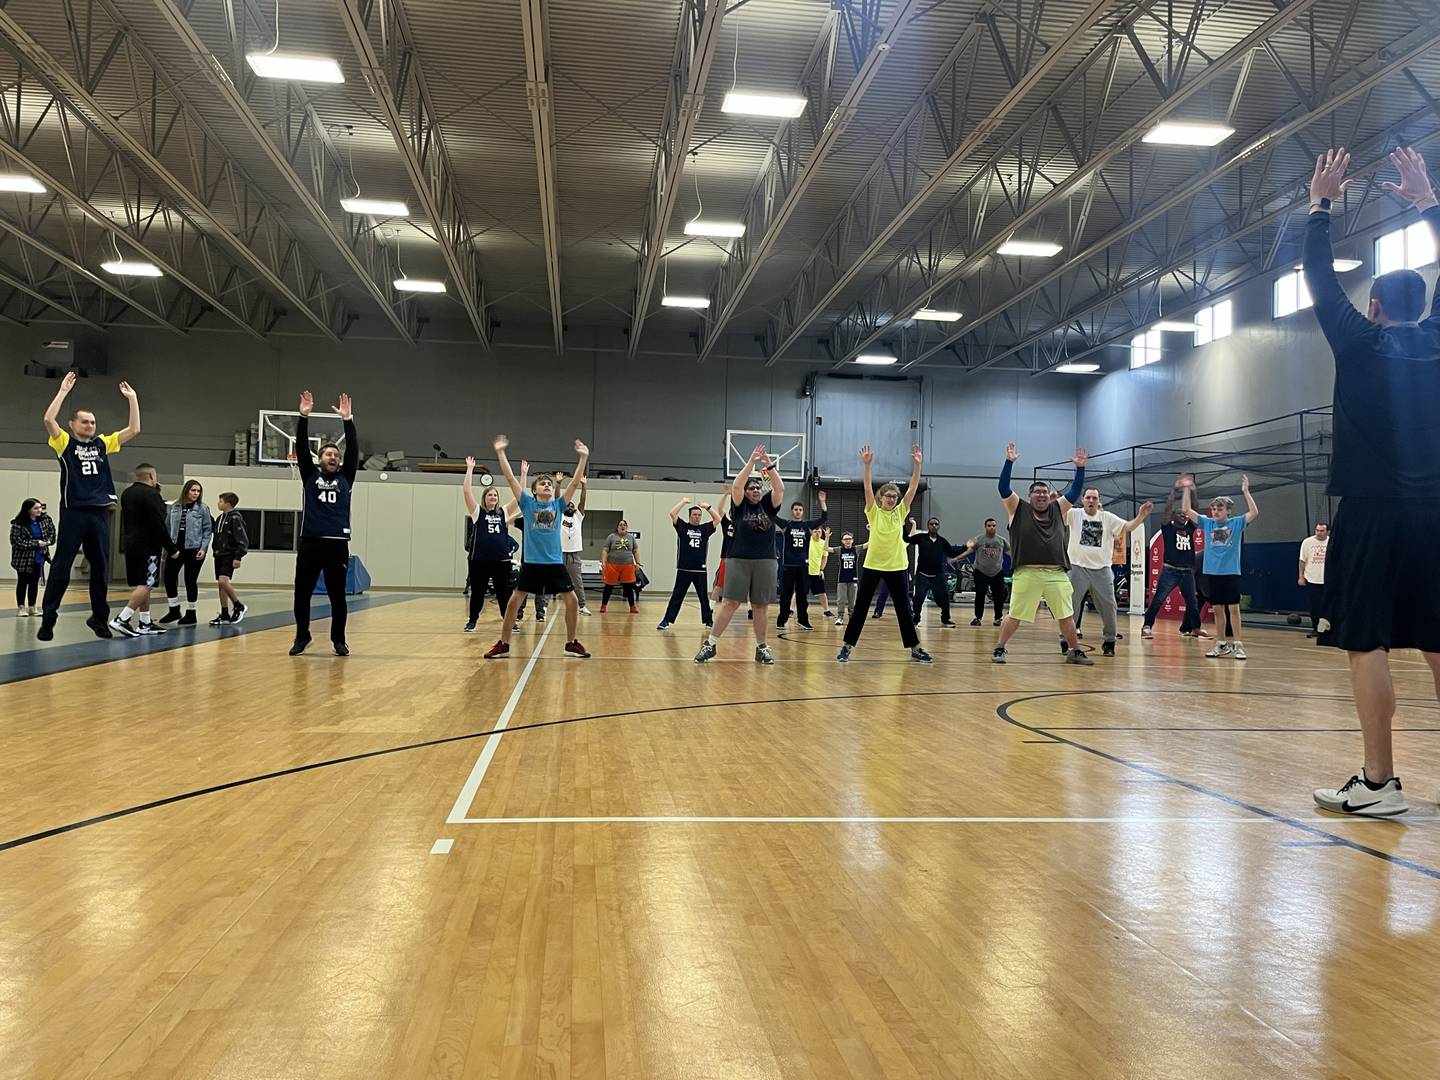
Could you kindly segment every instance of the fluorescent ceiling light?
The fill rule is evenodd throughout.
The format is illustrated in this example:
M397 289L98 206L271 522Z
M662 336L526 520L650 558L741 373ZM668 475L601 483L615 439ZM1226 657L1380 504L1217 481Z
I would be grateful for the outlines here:
M1058 365L1054 370L1061 373L1093 373L1099 370L1100 366L1098 363L1078 362L1071 362Z
M695 219L685 223L684 229L685 235L705 237L737 238L744 235L746 227L742 222L718 221Z
M256 75L263 78L281 79L302 82L327 83L342 83L346 80L336 60L320 55L276 52L247 53L247 62Z
M406 292L442 293L446 292L446 285L444 281L427 279L412 279L407 277L396 279L393 283L396 290Z
M354 197L341 200L342 208L351 214L385 217L409 217L408 207L403 201Z
M1176 332L1191 333L1195 331L1196 325L1195 321L1162 320L1152 325L1152 329L1169 332Z
M915 312L912 318L919 321L950 322L958 321L963 316L959 311L939 310L928 308L922 308Z
M1186 146L1212 147L1236 134L1234 129L1224 125L1213 123L1177 121L1167 121L1158 125L1144 136L1143 141L1147 143Z
M1062 245L1050 242L1015 240L1007 240L997 251L998 254L1008 256L1035 257L1052 257L1062 251Z
M863 365L886 366L893 365L898 362L894 355L882 353L869 353L860 355L855 358L854 363Z
M790 94L755 94L731 90L726 96L722 105L722 112L759 116L783 118L797 118L803 113L808 103L806 97Z
M26 174L0 174L0 191L9 192L24 192L40 194L46 191L43 185L33 177Z
M673 295L665 295L661 302L664 307L695 309L707 309L710 305L709 297L697 296Z
M163 276L163 272L152 263L143 261L110 260L101 264L101 269L115 276L128 277L149 277L154 278Z
M1333 268L1335 272L1340 273L1350 272L1363 267L1363 261L1355 259L1336 258L1333 263ZM1303 271L1303 264L1297 264L1294 269L1298 271Z

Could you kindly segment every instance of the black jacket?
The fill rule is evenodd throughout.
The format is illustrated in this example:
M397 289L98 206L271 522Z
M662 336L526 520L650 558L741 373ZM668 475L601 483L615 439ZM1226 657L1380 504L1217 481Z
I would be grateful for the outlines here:
M165 551L176 553L178 549L169 532L167 521L167 506L158 487L135 481L121 495L122 548L125 552L148 555Z
M223 511L215 520L213 538L211 542L213 554L218 557L236 560L242 559L248 552L248 536L242 515L238 510Z

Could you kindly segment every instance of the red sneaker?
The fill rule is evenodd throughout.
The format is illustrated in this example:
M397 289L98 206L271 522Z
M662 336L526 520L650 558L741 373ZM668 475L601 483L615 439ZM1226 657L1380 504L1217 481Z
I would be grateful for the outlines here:
M1210 639L1214 637L1202 628L1198 628L1189 632L1189 636L1199 639Z
M503 641L497 641L484 655L484 659L489 659L504 658L508 657L510 650L509 644Z
M580 658L589 658L591 655L578 640L573 640L566 643L564 647L565 652Z
M604 604L602 604L599 609L600 613L605 613L607 610L607 606Z
M638 607L633 605L629 607L629 611L632 615L634 614L638 614Z

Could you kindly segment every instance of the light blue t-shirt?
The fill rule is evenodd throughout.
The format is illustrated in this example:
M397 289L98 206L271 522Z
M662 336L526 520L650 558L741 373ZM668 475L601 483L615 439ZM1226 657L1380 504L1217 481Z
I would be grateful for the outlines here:
M1205 515L1199 515L1199 524L1203 532L1203 572L1208 575L1223 576L1237 576L1241 574L1241 554L1244 530L1248 522L1244 514L1219 522Z
M528 492L523 492L517 504L522 511L524 537L523 560L525 564L555 565L563 564L562 541L560 525L565 506L564 499L553 499L543 503Z

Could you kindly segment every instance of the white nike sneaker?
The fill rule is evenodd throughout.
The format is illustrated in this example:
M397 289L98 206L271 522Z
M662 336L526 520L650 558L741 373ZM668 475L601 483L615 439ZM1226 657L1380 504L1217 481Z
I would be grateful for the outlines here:
M1231 658L1239 661L1243 661L1249 659L1242 644L1237 641L1231 646Z
M1363 769L1353 776L1339 789L1316 789L1313 793L1314 801L1320 809L1333 813L1370 817L1389 817L1405 813L1409 808L1398 777L1392 777L1377 789L1365 779Z
M1232 654L1231 647L1228 642L1223 641L1218 643L1210 650L1204 654L1206 658L1230 658Z

